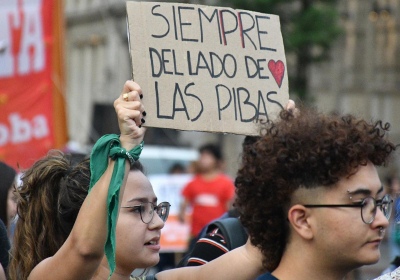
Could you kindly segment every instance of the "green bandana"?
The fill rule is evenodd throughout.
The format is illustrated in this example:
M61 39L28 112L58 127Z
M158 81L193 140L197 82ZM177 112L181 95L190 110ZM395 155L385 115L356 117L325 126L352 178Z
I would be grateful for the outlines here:
M108 211L107 224L108 231L105 246L105 255L106 255L110 270L110 277L115 269L115 255L116 237L115 237L117 218L119 203L119 192L122 185L125 174L125 160L129 159L132 165L132 157L135 161L138 160L143 147L143 142L128 152L120 146L119 136L115 134L109 134L102 137L97 141L93 148L90 159L90 163L91 177L89 191L90 192L92 188L100 178L108 167L108 158L111 157L115 162L114 168L108 191L107 204Z

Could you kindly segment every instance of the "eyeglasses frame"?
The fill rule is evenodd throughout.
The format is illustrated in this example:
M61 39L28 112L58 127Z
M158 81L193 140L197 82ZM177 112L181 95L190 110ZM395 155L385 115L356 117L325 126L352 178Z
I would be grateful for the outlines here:
M154 208L153 209L152 216L149 222L144 222L142 215L142 211L139 212L141 219L144 224L150 224L154 217L154 213L158 213L157 212L156 208L167 207L167 213L165 219L165 220L161 217L159 216L165 223L169 215L169 212L171 204L170 203L165 201L163 202L161 202L157 205L149 201L147 202L143 202L139 204L130 206L121 206L121 208L130 208L141 207L143 204L148 203L152 204Z
M377 200L373 197L369 196L365 198L360 202L356 204L303 204L302 206L309 208L327 208L344 207L355 208L359 207L361 211L361 215L362 221L366 224L372 224L375 219L377 208L380 207L380 210L383 212L382 208L383 202L385 198L388 198L387 204L392 204L391 207L393 207L393 200L390 194L387 194L382 197L382 199ZM367 199L372 199L374 202L375 207L374 208L374 212L372 220L370 222L366 222L362 214L362 208L364 205L364 201ZM388 217L385 215L386 218L389 219L391 215L392 209L389 213Z

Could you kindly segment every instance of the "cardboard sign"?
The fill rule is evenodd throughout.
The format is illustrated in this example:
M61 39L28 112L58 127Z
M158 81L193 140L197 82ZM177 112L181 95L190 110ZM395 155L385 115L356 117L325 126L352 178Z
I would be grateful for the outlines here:
M147 111L146 126L189 130L254 135L258 135L258 123L274 117L286 105L288 98L288 79L284 49L278 16L228 8L171 3L135 2L127 1L127 7L130 50L134 79L142 87L144 94L143 102Z

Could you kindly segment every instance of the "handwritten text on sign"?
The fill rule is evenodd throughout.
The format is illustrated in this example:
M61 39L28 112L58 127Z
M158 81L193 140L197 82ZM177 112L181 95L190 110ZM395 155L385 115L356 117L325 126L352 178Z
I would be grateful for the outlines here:
M288 82L285 55L278 16L226 8L181 4L127 1L131 53L134 79L141 85L145 96L143 100L147 111L146 126L157 127L253 135L258 134L257 123L272 117L283 108L288 99Z

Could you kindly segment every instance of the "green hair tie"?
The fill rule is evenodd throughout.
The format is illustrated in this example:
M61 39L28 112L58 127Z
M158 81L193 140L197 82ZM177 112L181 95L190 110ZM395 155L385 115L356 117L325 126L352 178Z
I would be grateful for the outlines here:
M115 269L116 263L115 259L116 243L116 234L115 236L119 201L119 192L122 185L125 174L125 160L128 159L131 165L138 160L144 145L143 140L140 144L129 151L121 147L119 136L115 134L110 134L102 136L95 144L91 153L90 162L91 177L89 191L90 192L92 188L104 173L108 166L108 158L115 160L114 168L108 191L107 202L107 208L108 212L107 219L107 229L108 229L106 242L104 248L110 270L109 279Z

